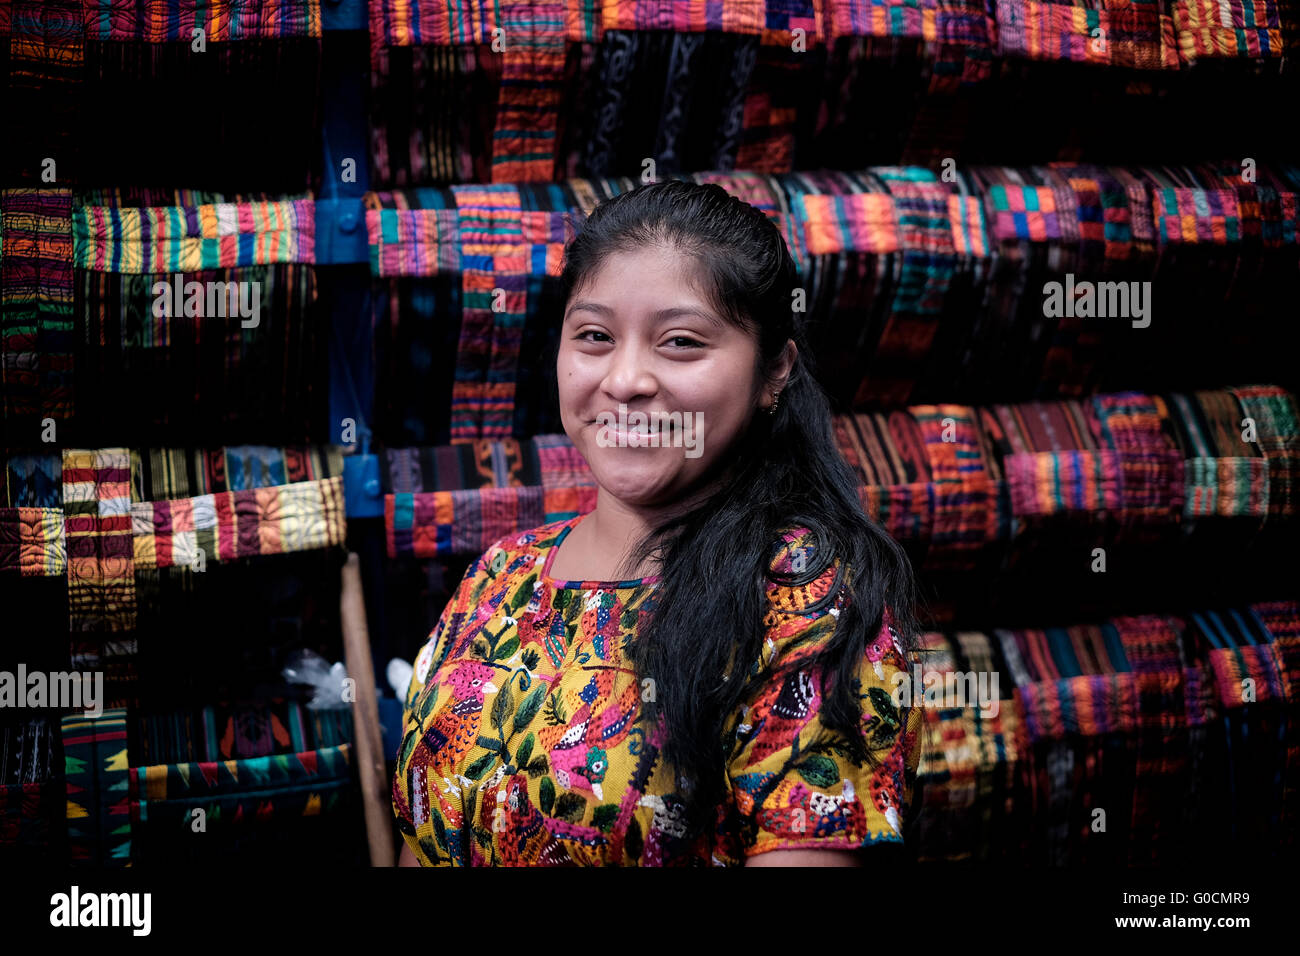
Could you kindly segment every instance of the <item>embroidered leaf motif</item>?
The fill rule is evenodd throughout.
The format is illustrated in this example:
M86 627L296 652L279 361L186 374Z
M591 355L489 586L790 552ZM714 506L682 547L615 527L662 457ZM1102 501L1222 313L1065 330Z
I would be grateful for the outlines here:
M521 660L524 667L530 671L535 671L541 657L535 648L530 648L523 653Z
M579 794L569 792L560 796L556 802L553 816L558 819L562 819L572 823L580 823L585 814L587 805L586 800Z
M546 773L548 769L548 761L545 754L537 754L532 760L524 769L531 777L537 777Z
M434 833L438 846L443 850L449 852L449 846L445 824L439 812L432 813L434 829Z
M828 757L814 754L803 761L795 768L802 778L814 787L827 788L835 785L840 779L839 769L835 761Z
M508 660L519 648L520 642L517 636L509 639L497 649L493 655L493 660Z
M497 757L496 753L489 752L471 763L465 770L465 776L472 780L476 781L484 775L490 766L496 762Z
M564 725L568 723L568 717L566 713L557 688L557 692L547 699L545 711L545 718L548 724L552 726Z
M878 687L870 687L869 694L873 708L885 724L899 725L899 714L888 692Z
M531 755L535 740L534 734L529 733L522 742L517 752L515 763L522 767L526 766Z
M549 777L542 779L539 790L539 802L541 811L547 815L552 815L551 811L555 800L555 790L553 782Z
M504 550L500 550L493 558L491 562L491 569L494 574L499 574L505 567L507 563L507 555Z
M507 682L497 693L491 709L491 724L498 729L498 733L503 733L503 728L506 718L513 708L513 695Z
M603 804L595 808L592 817L592 825L608 833L615 823L619 814L618 804Z
M526 698L514 717L513 728L516 733L527 727L534 718L546 695L548 688L543 685L538 687ZM527 760L520 760L521 764Z
M509 603L509 608L511 612L511 616L515 616L513 612L524 606L534 593L534 585L537 580L538 576L535 572L525 579L514 592Z
M478 746L495 753L501 753L503 746L500 740L480 735L476 738Z

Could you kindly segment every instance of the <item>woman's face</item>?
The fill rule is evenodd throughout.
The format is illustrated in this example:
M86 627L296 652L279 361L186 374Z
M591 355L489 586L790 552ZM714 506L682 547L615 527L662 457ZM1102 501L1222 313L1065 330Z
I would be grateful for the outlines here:
M557 364L560 409L565 432L587 461L601 490L632 506L662 506L678 500L717 465L749 423L760 403L762 382L755 373L758 343L751 335L724 321L686 279L695 273L695 261L670 247L656 245L610 255L589 282L573 294L567 304ZM624 436L623 425L653 429L656 422L648 413L679 413L676 419L663 419L657 447ZM637 422L634 412L647 413L647 422Z

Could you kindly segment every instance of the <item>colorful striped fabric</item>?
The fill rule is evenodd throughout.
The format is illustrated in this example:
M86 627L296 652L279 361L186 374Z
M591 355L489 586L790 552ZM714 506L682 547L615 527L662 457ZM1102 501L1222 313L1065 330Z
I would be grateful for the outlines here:
M1183 438L1185 470L1184 518L1220 517L1247 517L1264 519L1269 509L1269 465L1257 443L1242 441L1244 412L1239 401L1227 390L1170 395L1170 402L1173 412L1169 417Z
M1204 57L1225 57L1274 58L1284 55L1279 5L1271 0L1173 0L1171 7L1173 25L1181 58L1189 63Z
M321 0L82 0L87 38L96 41L192 42L196 28L203 31L206 42L225 42L251 38L322 37Z
M1177 799L1181 775L1187 770L1187 734L1184 677L1179 633L1167 618L1156 616L1115 618L1110 622L1116 630L1134 675L1138 698L1136 738L1137 750L1136 776L1129 856L1130 863L1153 862L1159 857L1159 842L1167 838L1171 828L1165 810L1171 800Z
M460 251L457 239L458 212L455 208L428 208L412 209L384 208L378 204L391 195L396 202L401 194L370 194L366 196L367 231L370 238L371 268L374 275L384 277L460 271Z
M1300 410L1293 395L1277 387L1262 385L1228 389L1240 403L1246 419L1250 419L1255 427L1258 444L1268 462L1268 514L1271 519L1294 516L1300 509Z
M1300 602L1291 600L1254 604L1250 609L1268 632L1272 639L1282 693L1287 707L1285 745L1286 750L1282 784L1283 813L1293 842L1295 821L1300 818Z
M845 251L859 251L879 254L897 251L899 247L897 216L892 196L867 193L845 195L823 195L801 194L797 197L795 207L806 237L808 254L817 255Z
M1171 427L1156 400L1139 392L1098 395L1091 400L1101 427L1101 439L1118 453L1121 481L1122 519L1127 524L1174 523L1182 516L1184 501L1184 461L1167 430Z
M1065 3L1037 2L1033 0L996 0L994 7L997 24L998 52L1040 60L1059 60L1145 69L1178 68L1180 64L1173 34L1173 23L1156 0L1105 0L1097 7Z
M957 261L948 207L949 190L932 172L912 167L888 167L872 170L892 196L897 212L901 255L889 315L855 397L856 404L900 404L909 401L920 369L935 339L945 298L953 280Z
M200 562L233 560L239 558L325 548L344 543L346 535L341 475L325 479L164 501L134 502L129 506L134 540L134 566L139 569L200 566Z
M78 268L102 272L155 274L163 276L206 269L229 268L274 263L315 262L315 205L312 199L293 199L277 202L220 203L164 207L78 206L73 213L74 263Z
M557 140L564 88L567 45L565 30L565 0L503 0L498 4L505 41L500 88L492 146L492 182L551 181L555 176Z
M880 254L902 251L987 258L993 242L1051 242L1076 247L1092 263L1154 260L1152 241L1236 244L1255 237L1275 246L1297 242L1297 194L1266 186L1244 187L1241 202L1235 189L1158 187L1155 176L1144 179L1115 168L1060 164L1047 168L1056 186L993 182L982 194L956 194L930 170L918 167L875 167L858 174L692 173L679 178L716 183L763 210L778 224L795 260L847 251ZM630 189L627 179L568 179L562 188L540 195L541 208L524 208L521 183L368 193L365 198L372 273L378 276L426 276L480 269L539 276L558 276L564 245L598 198ZM999 168L976 167L999 178Z
M8 189L0 191L0 371L3 375L4 416L11 421L23 417L65 419L72 416L73 402L74 294L72 264L72 193L66 189ZM38 425L33 427L29 441L37 441Z
M1155 535L1188 517L1263 517L1269 501L1267 459L1204 456L1235 437L1226 423L1208 427L1203 416L1186 425L1194 404L1184 396L1172 399L1173 415L1163 398L1136 393L1096 395L1086 403L1066 401L972 408L958 405L917 406L888 413L833 415L832 430L842 457L857 476L863 509L897 539L919 548L926 567L972 567L992 545L1042 528L1033 522L1055 515L1116 518L1114 533L1129 536ZM387 450L381 478L390 556L444 557L479 553L498 537L527 530L536 514L548 522L586 512L595 505L596 486L589 468L565 434L553 434L522 440L479 440L443 446ZM1268 422L1281 456L1293 440L1300 441L1300 425L1287 426L1281 390L1261 387L1261 423ZM1227 392L1196 393L1207 408L1241 408L1239 400ZM1243 467L1249 482L1235 483L1236 471Z
M1227 189L1184 189L1168 187L1153 191L1153 213L1158 234L1163 242L1214 243L1239 242L1242 237L1241 223L1236 191Z
M441 555L481 553L494 542L519 529L527 529L553 521L546 512L546 494L541 487L523 488L485 488L445 492L407 493L385 496L385 514L389 557L405 555L417 558L429 558Z
M1277 658L1272 644L1218 647L1209 649L1208 654L1218 694L1218 701L1225 709L1236 710L1253 701L1284 700Z
M1137 691L1133 674L1121 673L1106 675L1090 675L1053 681L1033 682L1017 690L1024 708L1025 723L1029 738L1033 741L1063 739L1069 735L1098 736L1109 733L1132 733L1137 723Z
M127 449L71 450L63 451L63 508L65 512L70 623L72 631L127 631L134 628L136 619L135 590L130 503L130 461Z
M527 262L523 240L520 193L514 186L451 186L457 209L462 265L462 305L460 339L457 348L457 365L453 384L450 428L453 441L509 437L513 431L515 379L527 306L526 284Z
M998 512L999 496L987 470L978 435L978 417L973 409L956 405L914 406L910 410L922 433L930 460L935 499L935 514L928 563L943 562L945 566L974 567L975 555L996 538L1000 524Z
M1043 241L1062 238L1062 218L1057 210L1055 193L1048 187L1023 186L1018 188L1002 185L995 185L990 188L987 200L994 233L998 240L1018 240Z
M177 800L192 801L224 795L254 794L260 791L348 779L350 774L351 744L345 744L291 754L278 754L255 758L153 765L129 768L131 799L137 806Z
M66 812L70 856L73 863L101 867L129 866L131 854L131 822L129 802L128 754L126 710L106 709L100 717L87 717L79 714L63 716L61 726L67 799Z
M0 508L0 573L17 570L22 576L61 576L67 571L66 531L63 509L18 507L20 508Z

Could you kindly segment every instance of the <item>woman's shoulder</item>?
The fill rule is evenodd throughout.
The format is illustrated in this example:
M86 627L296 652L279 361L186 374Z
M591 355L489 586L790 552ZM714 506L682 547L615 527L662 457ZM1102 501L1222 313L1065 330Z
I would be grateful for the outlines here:
M815 531L805 526L793 525L781 529L769 550L766 589L770 609L779 614L825 614L842 602L845 582L841 577L842 562L838 556L825 553L829 543L819 542ZM830 593L838 587L840 601L833 600Z
M547 552L559 539L581 516L580 515L554 520L530 529L511 533L498 539L488 546L473 565L477 573L496 577L506 574L514 574L522 570L526 572L539 565Z

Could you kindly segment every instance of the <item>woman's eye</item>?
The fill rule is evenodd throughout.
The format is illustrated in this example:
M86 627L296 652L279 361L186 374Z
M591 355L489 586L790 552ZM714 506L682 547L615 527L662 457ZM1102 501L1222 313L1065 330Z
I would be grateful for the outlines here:
M678 343L688 343L687 345L678 347L695 348L703 347L701 343L691 338L684 336L675 336L669 341L675 345Z
M578 334L576 338L580 340L593 341L597 341L595 340L585 338L588 336L603 336L606 340L608 337L605 333L595 330L588 330Z

